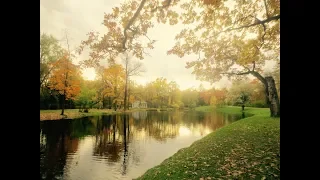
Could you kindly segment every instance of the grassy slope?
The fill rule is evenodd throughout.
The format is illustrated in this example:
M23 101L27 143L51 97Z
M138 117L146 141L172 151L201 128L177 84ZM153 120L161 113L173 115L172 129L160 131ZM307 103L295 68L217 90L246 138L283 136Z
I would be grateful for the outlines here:
M137 179L198 179L202 180L209 179L280 179L280 118L269 118L269 110L264 108L245 108L246 113L255 114L253 116L237 121L214 132L195 142L189 147L180 150L175 154L161 163L161 164L149 170ZM216 109L221 112L232 113L241 113L240 107L225 107ZM209 111L210 107L202 107L195 109L199 111Z

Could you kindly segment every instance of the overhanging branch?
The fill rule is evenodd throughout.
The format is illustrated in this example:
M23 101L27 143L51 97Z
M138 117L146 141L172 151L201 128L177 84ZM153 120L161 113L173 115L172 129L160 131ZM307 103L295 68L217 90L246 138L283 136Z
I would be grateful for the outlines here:
M124 50L128 49L126 47L127 38L128 40L127 34L127 30L130 30L130 27L135 21L138 17L140 13L146 2L146 0L142 0L137 10L134 14L132 18L130 19L128 23L125 27L123 32L124 34L124 38L122 42L122 49ZM165 5L159 6L158 6L150 11L152 13L160 9L163 9L169 7L171 4L172 0L167 0Z
M250 74L256 77L257 78L266 86L266 81L264 77L259 73L255 71L245 71L247 72L232 73L221 73L219 74L228 75L245 75Z
M244 75L252 73L250 72L252 71L248 71L246 72L232 73L221 73L219 74L228 75Z
M271 17L261 21L260 20L256 20L255 23L247 25L242 26L235 28L230 28L226 30L222 31L225 32L230 31L237 30L245 28L247 28L258 25L264 25L264 24L274 20L276 20L280 19L280 13L279 15Z
M127 25L125 26L124 31L124 38L122 44L123 49L126 50L126 44L125 46L127 39L127 31L137 18L140 13L140 12L142 9L146 1L147 0L142 0L142 1L139 6L137 10L133 16L129 21Z

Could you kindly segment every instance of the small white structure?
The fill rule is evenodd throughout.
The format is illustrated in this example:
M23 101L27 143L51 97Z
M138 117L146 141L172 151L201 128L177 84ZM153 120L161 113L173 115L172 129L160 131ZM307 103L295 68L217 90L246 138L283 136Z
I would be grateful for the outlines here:
M147 108L147 102L143 101L136 101L132 103L132 108Z
M147 117L147 111L134 111L136 112L132 112L132 116L134 120L145 120Z

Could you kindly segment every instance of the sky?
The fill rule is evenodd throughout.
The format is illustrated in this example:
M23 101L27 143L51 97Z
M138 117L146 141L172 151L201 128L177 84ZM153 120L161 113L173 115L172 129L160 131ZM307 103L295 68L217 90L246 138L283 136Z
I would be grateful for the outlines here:
M72 50L79 46L81 41L86 39L86 34L91 31L98 31L103 32L105 29L102 24L104 13L107 13L111 11L113 7L117 6L122 1L116 0L96 0L92 1L78 0L40 0L40 30L44 33L50 34L61 40L62 40L65 35L65 31L67 29L70 48ZM174 37L185 27L182 25L173 26L160 24L155 24L154 28L149 30L148 35L151 39L157 40L154 49L147 51L151 55L146 57L141 61L147 71L139 76L133 77L131 78L140 84L144 84L147 82L154 81L156 78L163 77L170 81L176 81L182 91L183 90L192 87L199 87L200 83L206 88L212 87L211 83L198 81L192 73L192 69L185 69L186 61L197 59L196 55L192 55L181 58L174 55L167 55L166 52L174 46ZM92 79L96 76L94 70L92 68L83 70L83 75L85 79ZM226 87L232 84L227 80L223 78L220 82L213 84L214 87L219 88ZM77 58L77 61L81 60L85 58L85 54ZM67 44L63 41L60 41L62 45ZM271 66L269 63L267 67Z

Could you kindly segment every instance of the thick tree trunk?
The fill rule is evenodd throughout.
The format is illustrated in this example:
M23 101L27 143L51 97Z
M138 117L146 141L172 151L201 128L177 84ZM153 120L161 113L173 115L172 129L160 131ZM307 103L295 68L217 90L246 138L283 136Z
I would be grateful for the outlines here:
M267 88L265 88L269 91L267 93L269 105L270 107L270 113L271 117L280 117L280 105L278 95L276 88L275 82L273 78L274 77L268 76L270 77L265 77L266 82L267 84Z
M270 116L273 117L280 117L280 104L279 100L275 83L274 78L271 76L263 77L257 72L253 71L249 72L254 76L258 78L263 84L265 88L266 103L267 103L270 108Z

